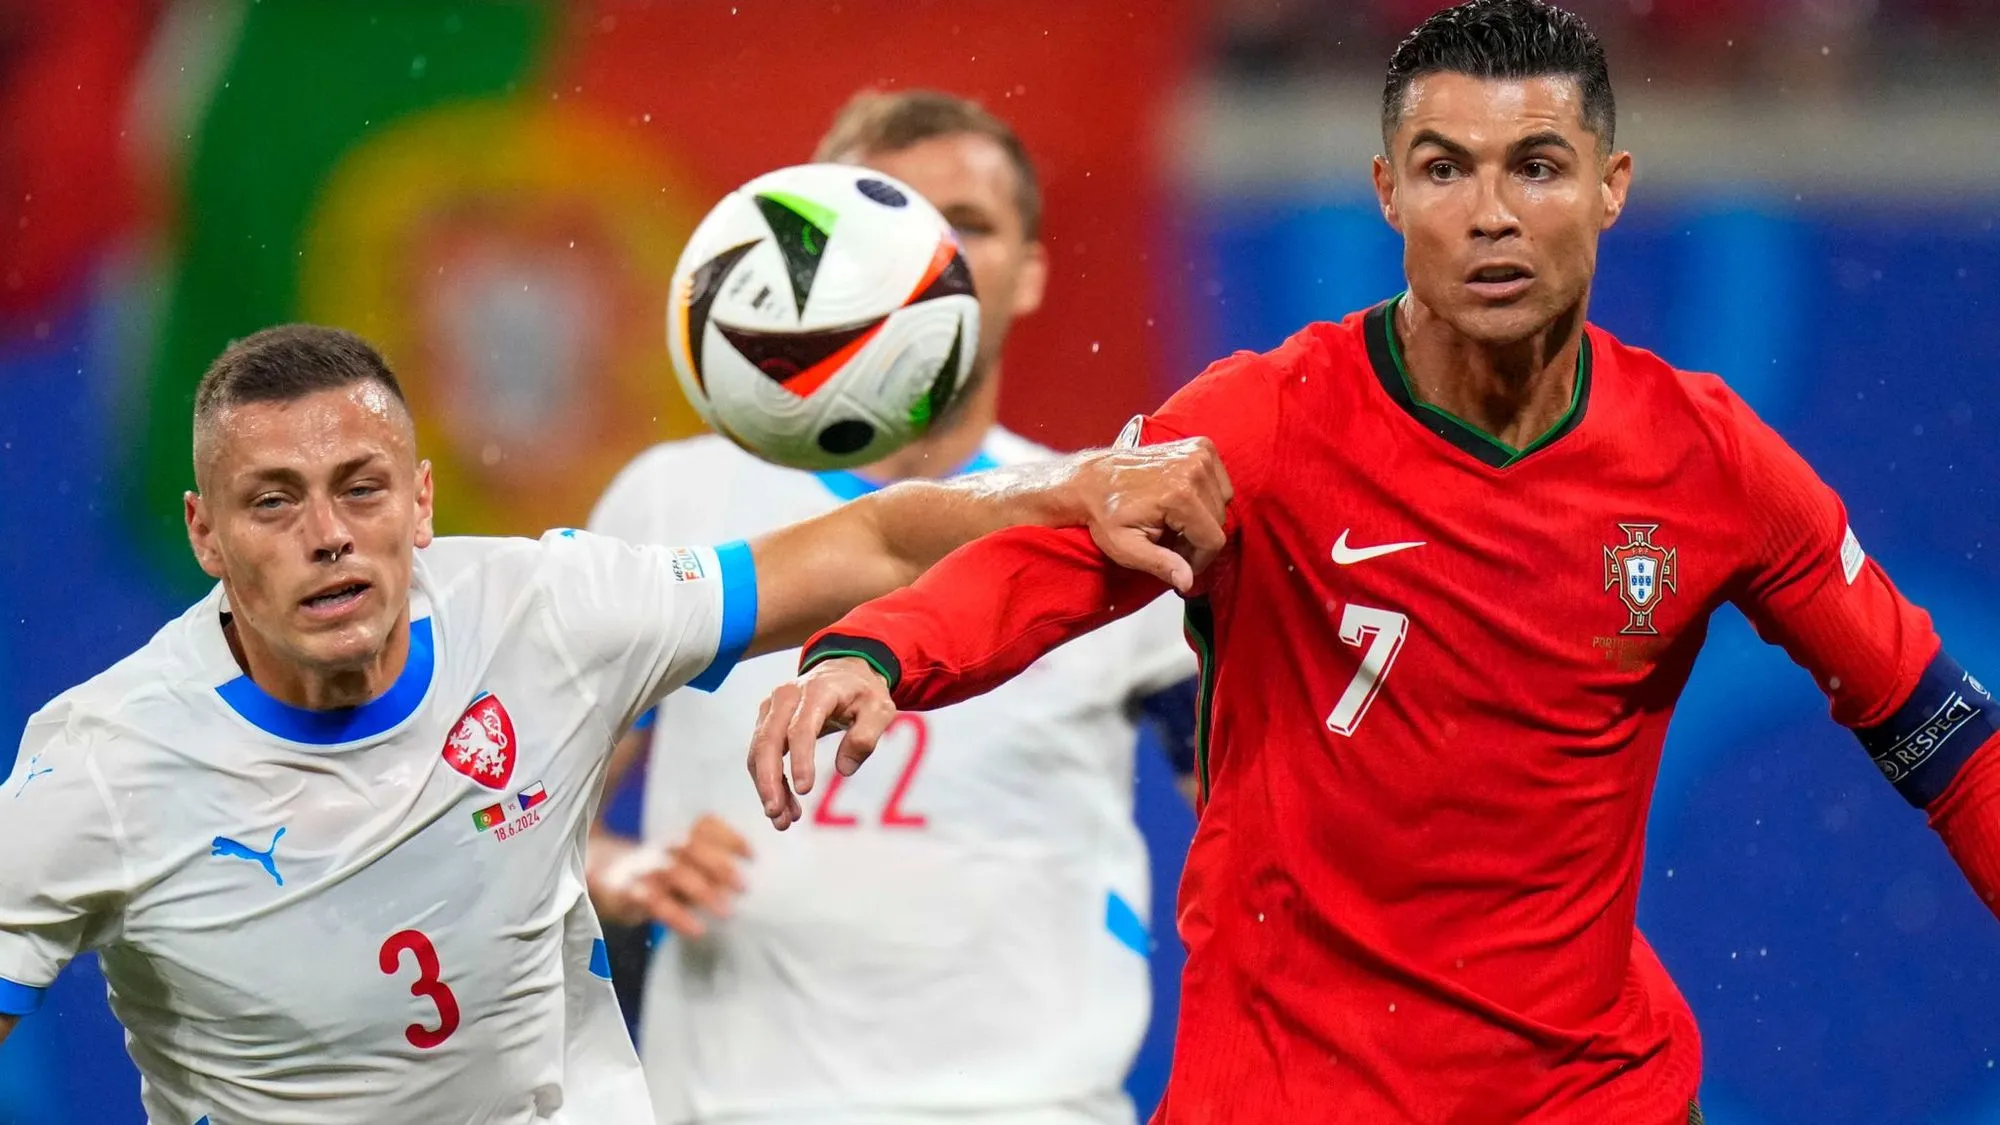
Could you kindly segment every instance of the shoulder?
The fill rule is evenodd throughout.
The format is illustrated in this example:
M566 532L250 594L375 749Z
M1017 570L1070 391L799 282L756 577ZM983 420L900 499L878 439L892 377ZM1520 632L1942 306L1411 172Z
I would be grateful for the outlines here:
M675 481L682 473L692 470L738 465L743 462L759 463L756 458L721 436L707 432L693 437L658 443L640 452L619 473L617 479L656 483Z
M24 754L29 738L54 738L80 745L130 741L141 742L185 728L194 712L188 693L208 691L241 675L219 633L220 594L219 589L161 627L144 645L88 679L57 695L31 717L23 738ZM213 635L202 636L204 627Z
M657 444L638 454L613 478L591 513L588 526L593 531L639 541L664 541L674 531L743 487L759 491L797 485L798 472L765 462L716 434L705 435Z
M1652 351L1625 343L1609 332L1593 324L1591 331L1594 374L1624 406L1629 425L1667 437L1659 431L1676 427L1731 467L1741 464L1748 445L1776 439L1748 405L1718 374L1680 369Z
M1364 327L1366 312L1356 312L1337 322L1313 322L1300 329L1275 347L1265 351L1240 350L1212 363L1184 388L1181 396L1197 396L1212 404L1250 413L1260 408L1282 412L1288 402L1351 394L1361 378L1370 377Z

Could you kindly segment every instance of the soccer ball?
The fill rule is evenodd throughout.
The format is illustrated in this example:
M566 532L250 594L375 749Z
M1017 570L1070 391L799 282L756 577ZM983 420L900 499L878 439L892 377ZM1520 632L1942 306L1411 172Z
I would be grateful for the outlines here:
M913 189L882 173L852 165L812 164L781 169L755 178L718 202L696 229L676 268L666 315L670 357L686 398L714 429L765 460L801 469L834 469L875 462L925 433L970 378L979 336L978 306L967 267L949 223Z

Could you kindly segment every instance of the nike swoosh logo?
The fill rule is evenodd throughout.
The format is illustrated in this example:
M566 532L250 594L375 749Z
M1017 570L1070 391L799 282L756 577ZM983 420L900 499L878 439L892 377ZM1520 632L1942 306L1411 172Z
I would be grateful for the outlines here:
M1336 565L1346 566L1374 559L1401 551L1426 545L1421 541L1388 543L1365 547L1349 547L1348 542L1348 531L1344 529L1332 548L1331 557Z

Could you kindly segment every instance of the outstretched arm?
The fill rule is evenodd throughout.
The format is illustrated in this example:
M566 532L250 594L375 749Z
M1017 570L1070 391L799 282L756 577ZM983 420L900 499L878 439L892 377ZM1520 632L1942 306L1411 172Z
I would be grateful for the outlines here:
M1213 445L1204 439L1188 439L1148 448L1092 451L1049 463L983 472L949 482L907 481L852 502L828 514L763 536L750 544L757 576L757 622L748 650L751 655L795 647L811 633L858 604L906 585L950 551L987 533L1017 525L1089 527L1089 537L1116 564L1134 568L1182 591L1191 587L1195 571L1224 546L1223 513L1230 495L1230 483Z
M857 609L806 645L800 679L780 687L763 705L752 743L750 767L767 815L783 830L801 815L797 797L809 793L814 785L814 744L824 730L847 729L835 761L840 774L851 774L867 758L899 708L929 710L979 695L1012 678L1049 650L1145 606L1165 590L1159 577L1111 564L1079 529L1016 528L991 535L951 555L912 585ZM784 761L790 755L793 783L787 788Z
M1782 645L1794 660L1811 672L1831 702L1833 717L1854 731L1876 765L1911 805L1923 810L1983 902L2000 914L2000 707L1986 689L1944 650L1927 614L1904 598L1854 535L1840 500L1787 445L1731 397L1730 406L1737 410L1744 506L1758 550L1736 599L1761 635Z
M952 555L913 586L855 611L807 645L800 680L782 687L764 702L750 752L750 768L766 813L781 830L795 821L814 780L813 743L825 730L846 729L836 764L844 775L859 767L900 706L917 710L938 707L985 692L1012 677L1056 646L1136 610L1164 592L1163 576L1113 566L1087 535L1078 531L1019 528L990 536ZM1119 444L1133 449L1198 433L1212 439L1227 463L1236 498L1223 528L1226 538L1244 518L1268 476L1292 372L1282 361L1241 352L1196 377L1151 418L1134 418ZM1213 570L1202 577L1203 589L1218 580ZM785 758L790 754L792 777L787 785ZM1192 587L1176 581L1173 588L1190 594ZM1228 571L1227 554L1214 570Z

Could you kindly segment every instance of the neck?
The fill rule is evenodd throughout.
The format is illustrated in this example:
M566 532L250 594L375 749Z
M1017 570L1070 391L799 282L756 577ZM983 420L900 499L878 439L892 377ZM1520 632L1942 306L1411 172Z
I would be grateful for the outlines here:
M406 608L391 630L386 646L363 666L332 669L309 666L277 654L254 630L242 627L239 617L232 616L223 628L236 663L259 689L270 697L291 706L314 711L332 711L360 706L385 694L401 675L409 654L409 616Z
M978 453L997 420L997 404L1000 372L996 361L980 377L971 395L951 407L942 423L924 437L889 456L857 471L860 475L879 484L913 478L941 478L955 473Z
M1572 406L1584 324L1581 304L1558 317L1539 333L1512 344L1490 345L1466 338L1411 294L1398 301L1394 326L1413 396L1420 401L1441 408L1511 446L1522 449L1553 428Z

